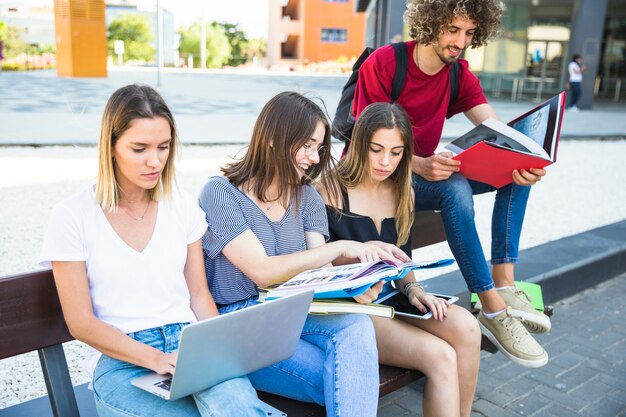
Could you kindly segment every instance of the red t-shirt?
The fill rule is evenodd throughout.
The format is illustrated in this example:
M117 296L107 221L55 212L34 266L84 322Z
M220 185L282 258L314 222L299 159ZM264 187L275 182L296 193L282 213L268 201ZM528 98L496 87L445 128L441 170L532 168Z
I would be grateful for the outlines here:
M476 106L487 102L478 78L469 71L467 60L459 59L459 95L448 111L450 92L449 72L451 67L447 65L438 73L431 76L421 71L412 58L416 42L410 41L406 43L409 59L405 85L397 102L406 110L412 121L414 140L414 153L419 156L427 157L433 154L440 140L445 118L449 118L458 113L464 112ZM354 95L353 108L354 116L358 117L367 105L376 102L391 102L391 88L396 66L395 51L390 44L375 50L360 67L358 80Z

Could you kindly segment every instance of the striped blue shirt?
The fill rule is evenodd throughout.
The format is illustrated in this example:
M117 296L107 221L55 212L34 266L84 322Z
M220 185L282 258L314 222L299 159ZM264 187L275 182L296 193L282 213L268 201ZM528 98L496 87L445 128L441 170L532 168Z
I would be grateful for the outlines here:
M222 250L231 241L247 230L251 230L262 244L268 256L282 255L306 250L305 232L318 232L328 239L328 224L323 200L312 186L303 186L299 207L296 214L290 204L283 218L275 222L270 220L253 201L224 177L217 176L210 178L200 193L199 204L206 214L208 228L202 240L205 258L205 265L209 288L216 303L224 305L258 296L258 290L255 284L223 255Z

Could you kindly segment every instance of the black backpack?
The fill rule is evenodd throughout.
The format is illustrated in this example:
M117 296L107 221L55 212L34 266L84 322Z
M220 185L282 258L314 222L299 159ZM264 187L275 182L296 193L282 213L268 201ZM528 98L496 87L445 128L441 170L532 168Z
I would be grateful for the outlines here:
M363 63L375 49L368 46L362 53L353 66L351 75L342 90L341 96L336 110L332 125L332 136L346 142L350 141L355 122L354 116L352 114L352 105L360 67ZM408 64L408 51L404 42L392 43L395 52L396 62L396 67L392 84L391 93L391 103L395 102L399 98L405 83ZM455 60L450 71L450 104L458 97L458 64Z

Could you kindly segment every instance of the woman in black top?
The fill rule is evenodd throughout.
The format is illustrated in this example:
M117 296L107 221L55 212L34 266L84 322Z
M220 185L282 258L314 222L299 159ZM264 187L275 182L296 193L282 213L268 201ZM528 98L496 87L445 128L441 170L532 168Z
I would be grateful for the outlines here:
M404 110L396 104L374 103L367 107L356 122L349 151L336 167L337 189L320 189L327 207L331 240L349 239L365 242L383 242L396 244L411 257L410 233L414 215L414 197L411 182L411 168L413 139L410 120ZM425 313L427 307L433 312L433 319L426 320L402 318L389 319L371 316L375 328L380 363L419 370L426 375L427 381L424 389L423 408L424 416L470 416L479 366L481 337L477 321L468 311L424 292L412 273L394 283L412 304ZM347 263L354 260L338 259L333 264ZM382 282L375 287L382 291Z

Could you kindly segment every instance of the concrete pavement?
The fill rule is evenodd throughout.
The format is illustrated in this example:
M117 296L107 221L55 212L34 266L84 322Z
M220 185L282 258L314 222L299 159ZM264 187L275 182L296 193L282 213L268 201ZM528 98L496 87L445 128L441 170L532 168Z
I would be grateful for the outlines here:
M626 273L604 283L556 303L551 333L536 337L551 355L549 365L538 369L526 369L513 364L500 354L483 353L472 417L626 417L626 328L623 323L626 312ZM378 417L421 416L421 394L424 386L422 380L380 399Z
M346 76L310 76L286 73L266 74L227 73L212 71L198 72L186 72L182 70L167 70L161 74L161 87L157 87L171 107L180 128L180 137L185 144L247 143L254 122L260 110L267 100L280 91L294 90L324 101L329 114L333 116ZM127 84L137 82L153 85L157 82L154 70L116 70L109 72L108 78L83 78L77 79L57 77L55 71L36 71L25 73L3 72L0 79L0 145L96 144L99 123L106 100L115 89ZM565 114L562 137L626 137L625 104L619 105L610 102L598 102L593 110ZM537 104L530 100L513 102L505 99L494 99L490 102L502 120L511 120ZM447 122L442 137L449 139L457 137L471 128L470 122L460 114Z

